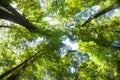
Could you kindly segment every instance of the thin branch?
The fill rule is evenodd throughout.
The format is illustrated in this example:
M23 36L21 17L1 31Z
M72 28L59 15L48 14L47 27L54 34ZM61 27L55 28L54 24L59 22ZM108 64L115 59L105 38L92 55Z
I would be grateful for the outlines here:
M5 28L11 28L9 26L1 25L0 26L1 29L2 27Z

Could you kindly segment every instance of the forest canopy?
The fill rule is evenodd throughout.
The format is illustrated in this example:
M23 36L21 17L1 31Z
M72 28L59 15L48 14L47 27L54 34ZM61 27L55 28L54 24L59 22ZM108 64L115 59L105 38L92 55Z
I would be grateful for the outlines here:
M0 0L0 80L120 80L120 0Z

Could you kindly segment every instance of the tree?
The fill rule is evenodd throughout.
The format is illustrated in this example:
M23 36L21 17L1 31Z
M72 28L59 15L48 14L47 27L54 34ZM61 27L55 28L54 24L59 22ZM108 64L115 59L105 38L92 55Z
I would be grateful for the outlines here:
M49 80L47 79L54 80L111 80L120 80L120 71L119 67L120 65L120 37L119 33L120 29L119 13L120 11L118 7L120 7L119 0L114 1L112 0L72 0L30 0L32 1L26 0L1 0L0 3L0 80L23 80L21 79L29 80ZM77 46L73 45L77 44ZM79 48L74 48L77 47Z
M1 15L0 13L0 18L3 19L7 20L12 21L19 24L25 26L28 30L32 31L30 30L36 30L36 27L33 25L27 20L18 12L17 11L17 10L12 7L8 2L5 1L7 0L3 1L5 0L1 0L0 5L2 7L8 10L8 12L6 11L1 9L0 11Z
M117 2L110 6L101 11L93 16L92 16L87 20L86 21L86 22L82 24L82 26L86 25L88 23L92 20L108 12L119 7L120 7L120 1L117 1Z

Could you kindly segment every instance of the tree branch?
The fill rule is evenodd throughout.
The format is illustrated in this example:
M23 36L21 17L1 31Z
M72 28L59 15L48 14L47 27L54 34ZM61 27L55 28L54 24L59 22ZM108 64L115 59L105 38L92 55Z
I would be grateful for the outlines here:
M2 27L5 28L9 28L9 26L1 25L0 26L1 29Z

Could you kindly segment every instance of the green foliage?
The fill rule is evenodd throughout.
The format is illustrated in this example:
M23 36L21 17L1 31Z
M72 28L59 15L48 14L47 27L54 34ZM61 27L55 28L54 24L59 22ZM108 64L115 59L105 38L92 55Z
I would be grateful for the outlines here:
M83 80L119 80L120 78L120 50L120 17L120 10L118 9L105 14L98 18L93 20L82 28L81 26L87 18L112 4L117 1L111 0L29 0L4 0L5 3L10 4L21 14L27 19L34 25L38 28L37 32L35 33L30 32L22 26L15 24L11 22L0 19L0 79L7 80L13 77L19 80L25 79L26 80ZM76 41L79 47L78 50L73 50L68 44L64 44L63 41L69 38L72 44ZM6 9L0 6L0 9L8 11ZM95 6L98 9L94 9Z

